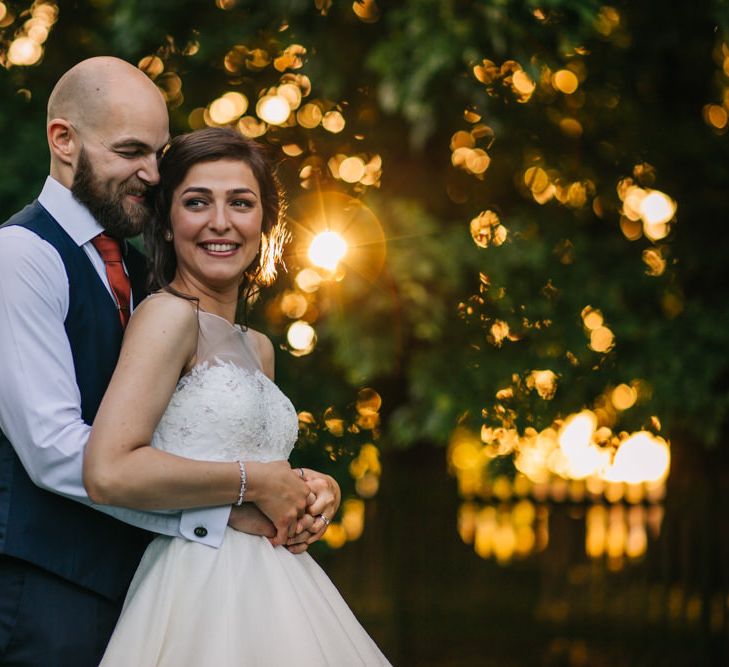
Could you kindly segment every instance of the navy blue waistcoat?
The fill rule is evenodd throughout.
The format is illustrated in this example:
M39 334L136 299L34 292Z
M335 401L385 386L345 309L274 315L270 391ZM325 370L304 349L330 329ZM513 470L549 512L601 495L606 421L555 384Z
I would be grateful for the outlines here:
M29 562L112 599L118 599L124 594L150 535L90 508L39 488L32 483L6 436L0 431L0 552ZM87 255L38 202L33 202L5 223L25 227L52 245L59 252L69 280L69 306L65 327L72 351L77 384L81 395L82 417L88 424L92 423L117 362L123 334L117 309ZM136 304L144 297L145 262L142 254L129 246L124 258L131 280Z

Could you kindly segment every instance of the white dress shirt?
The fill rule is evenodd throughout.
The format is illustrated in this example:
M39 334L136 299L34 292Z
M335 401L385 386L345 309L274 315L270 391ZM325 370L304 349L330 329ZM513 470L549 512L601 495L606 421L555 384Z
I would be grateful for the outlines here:
M64 326L69 304L69 285L62 259L54 247L26 228L12 226L0 229L0 427L10 441L33 482L40 487L87 505L127 523L157 533L182 537L217 547L221 543L230 512L230 506L167 512L150 512L92 504L82 482L83 453L92 428L82 420L80 392L76 380L71 348ZM103 260L90 241L103 230L87 209L74 199L70 191L49 176L37 200L87 254L113 300Z

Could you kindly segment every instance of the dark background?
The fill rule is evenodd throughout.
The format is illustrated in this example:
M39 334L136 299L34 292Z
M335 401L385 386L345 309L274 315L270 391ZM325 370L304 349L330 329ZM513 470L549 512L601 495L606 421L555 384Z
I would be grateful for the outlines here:
M362 537L316 554L391 659L401 665L726 665L729 582L726 515L729 358L729 302L726 297L729 52L726 41L729 12L725 2L616 2L608 7L592 0L411 0L398 2L123 0L0 2L0 217L7 218L38 193L49 168L44 132L46 99L61 73L86 56L113 54L145 68L168 97L173 134L204 125L203 110L227 91L242 92L250 102L246 116L254 116L257 96L293 74L306 102L346 120L342 132L301 125L294 112L285 126L263 125L260 140L271 145L289 197L293 237L285 272L250 315L279 344L278 380L306 418L296 460L332 471L349 498L366 497ZM504 565L478 556L457 532L461 502L495 503L485 498L461 498L445 450L457 425L476 435L483 425L522 435L528 427L541 430L583 409L595 410L617 447L629 433L645 429L670 442L672 462L660 529L641 556L616 565L585 554L585 518L590 502L532 501L548 513L549 543L545 549ZM295 284L315 222L300 205L300 196L323 193L342 209L363 211L343 234L356 240L340 280L325 281L316 293L304 293ZM627 214L620 188L627 183L666 194L677 207L663 237L650 239ZM339 154L382 165L367 182L348 183L328 165ZM591 349L582 314L587 306L600 310L615 342L607 351ZM316 330L317 344L308 354L296 355L285 335L293 319L303 319ZM471 235L471 221L485 210L495 214L508 235L502 244ZM501 475L514 481L517 447L505 450L482 471L484 488ZM528 376L537 368L555 372L558 391L546 400L529 389ZM458 166L454 151L460 144L485 151L491 161L482 172ZM610 391L622 382L637 388L637 401L626 411L609 407ZM541 168L554 194L540 204L545 191L524 176L529 168ZM573 93L559 89L554 73L573 71L579 84ZM362 388L375 389L382 407L363 412ZM18 38L36 41L26 64L18 63ZM373 443L380 458L365 466L361 446ZM498 340L492 327L504 323L512 336ZM481 447L502 447L501 440L485 438Z

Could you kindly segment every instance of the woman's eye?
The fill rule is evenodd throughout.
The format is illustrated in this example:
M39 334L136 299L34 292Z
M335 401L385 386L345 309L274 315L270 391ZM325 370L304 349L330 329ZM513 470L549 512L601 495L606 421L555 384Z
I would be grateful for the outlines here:
M186 208L191 209L197 209L202 208L206 204L205 200L200 199L196 198L192 198L184 201L183 204Z
M254 206L256 202L246 199L236 199L231 202L231 205L235 207L250 208Z

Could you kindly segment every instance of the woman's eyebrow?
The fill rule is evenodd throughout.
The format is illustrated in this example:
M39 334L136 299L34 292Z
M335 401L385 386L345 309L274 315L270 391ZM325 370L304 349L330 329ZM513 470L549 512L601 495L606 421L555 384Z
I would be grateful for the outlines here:
M185 189L182 193L183 195L191 192L208 194L212 194L212 189L202 186L197 186L193 185ZM244 187L239 188L234 188L226 191L226 194L250 194L256 197L256 193L250 188Z

